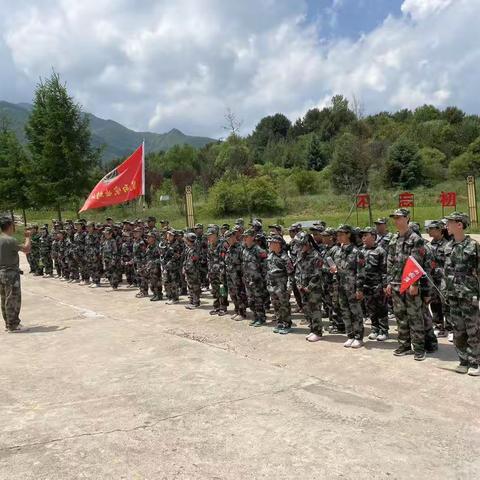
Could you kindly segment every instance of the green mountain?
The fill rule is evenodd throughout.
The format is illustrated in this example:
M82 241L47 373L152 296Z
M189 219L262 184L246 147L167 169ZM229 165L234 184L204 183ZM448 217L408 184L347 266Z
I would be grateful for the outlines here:
M112 120L105 120L86 112L89 119L92 137L92 146L97 147L103 147L102 158L104 162L127 155L137 148L144 139L146 152L166 151L176 145L188 144L196 148L200 148L216 140L206 137L189 136L176 129L172 129L167 133L161 134L149 132L135 132ZM14 104L0 100L0 126L5 120L22 143L26 143L24 128L29 116L32 106L26 103Z

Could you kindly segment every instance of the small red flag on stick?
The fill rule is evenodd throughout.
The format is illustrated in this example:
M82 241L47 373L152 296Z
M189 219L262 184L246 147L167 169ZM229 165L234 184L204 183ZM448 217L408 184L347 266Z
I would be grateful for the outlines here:
M145 194L144 181L144 172L145 168L144 155L144 144L142 144L134 153L121 164L102 178L92 191L88 197L80 212L92 209L114 205L130 201Z
M421 278L426 273L423 269L415 259L411 256L409 256L405 264L401 279L400 294L404 293L407 289Z

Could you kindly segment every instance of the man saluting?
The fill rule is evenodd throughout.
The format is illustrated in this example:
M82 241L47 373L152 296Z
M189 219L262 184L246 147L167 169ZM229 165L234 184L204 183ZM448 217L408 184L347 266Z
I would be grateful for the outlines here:
M8 332L16 332L21 331L19 314L21 306L21 289L20 280L19 257L18 252L21 251L27 255L30 251L31 247L29 231L25 231L25 242L21 246L13 236L15 228L13 221L9 218L0 218L0 294L2 315Z

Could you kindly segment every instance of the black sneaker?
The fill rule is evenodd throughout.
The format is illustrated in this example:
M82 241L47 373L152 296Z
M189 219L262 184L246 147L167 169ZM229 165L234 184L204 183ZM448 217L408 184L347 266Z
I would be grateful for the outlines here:
M157 295L153 296L150 300L152 302L160 301L160 297L159 297Z
M424 352L414 352L414 360L419 361L421 361L425 360L426 356L426 353Z
M403 346L399 346L398 348L394 350L393 354L396 356L402 356L409 355L413 353L410 347Z

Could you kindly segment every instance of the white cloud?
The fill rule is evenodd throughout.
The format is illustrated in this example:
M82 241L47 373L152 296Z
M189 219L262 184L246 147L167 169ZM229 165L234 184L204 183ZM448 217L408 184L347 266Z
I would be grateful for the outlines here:
M48 75L53 65L67 82L70 90L86 109L102 117L111 118L138 130L167 131L174 127L198 135L222 135L223 114L228 106L244 121L245 131L251 130L263 115L282 112L294 119L313 106L323 106L332 95L341 93L349 97L356 96L369 112L407 107L412 108L427 102L442 106L457 104L468 111L480 111L477 92L480 69L480 51L476 24L480 14L480 2L468 0L405 0L402 6L403 17L389 17L377 28L355 41L343 39L324 41L320 25L305 23L306 4L287 0L244 0L240 3L218 0L135 0L44 0L40 9L33 0L18 0L13 7L9 0L0 0L0 10L7 13L0 21L0 99L23 101L30 100L37 77Z

